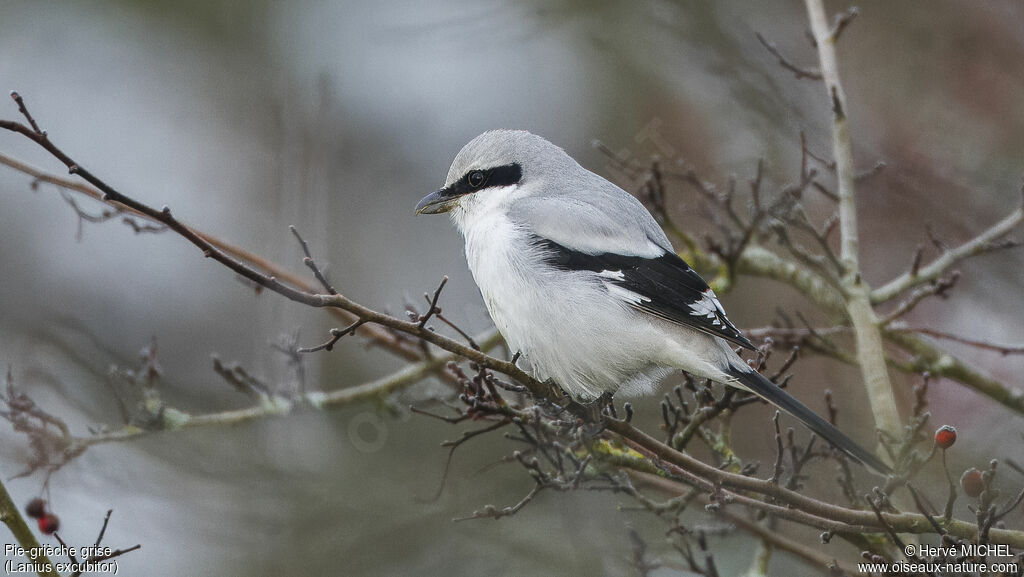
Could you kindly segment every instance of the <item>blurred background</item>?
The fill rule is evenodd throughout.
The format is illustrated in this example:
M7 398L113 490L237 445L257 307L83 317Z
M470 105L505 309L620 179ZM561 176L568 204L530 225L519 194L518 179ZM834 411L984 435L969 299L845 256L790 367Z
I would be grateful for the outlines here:
M412 217L416 200L441 185L452 158L464 143L487 128L524 128L548 137L593 170L636 190L591 143L596 139L633 160L683 159L711 182L750 178L763 157L770 191L798 178L801 130L814 150L828 155L830 117L820 82L793 79L756 40L759 31L800 65L815 66L802 2L622 2L445 0L438 2L95 1L48 3L7 0L0 5L0 86L23 93L43 128L69 153L103 179L146 203L172 206L179 219L302 273L301 254L286 226L297 225L345 294L367 305L396 312L450 275L442 301L446 315L475 334L491 326L464 262L461 239L444 218ZM513 505L532 483L517 466L487 467L513 448L497 435L463 446L440 498L434 501L446 457L440 441L457 437L461 428L368 405L324 413L310 412L243 426L170 433L92 449L52 476L50 495L68 544L91 544L106 509L115 509L105 542L144 548L119 560L122 571L212 575L616 575L628 572L631 524L659 544L663 526L649 515L617 510L621 497L588 493L543 495L512 519L452 523L486 504ZM28 177L0 166L0 362L43 407L67 419L76 433L120 420L107 375L111 366L133 366L152 337L158 340L166 402L197 413L247 405L212 372L210 355L237 362L274 383L291 377L270 343L295 332L303 345L323 341L332 319L272 294L259 295L173 234L138 235L116 221L83 227L52 186L30 190ZM859 3L860 13L837 47L860 168L884 161L888 168L858 188L866 277L877 286L909 266L915 245L928 243L927 222L951 245L966 240L1017 206L1024 159L1024 4L1004 2ZM922 304L908 322L1000 342L1023 342L1020 251L1006 251L965 263L952 299ZM950 456L954 471L998 457L1024 458L1021 416L952 383L932 383L933 424L957 425L961 440ZM871 439L856 371L814 358L802 363L791 390L821 410L821 388L834 389L843 409L841 423L860 439ZM358 384L400 368L402 363L353 339L307 361L308 384L329 390ZM748 278L723 300L733 320L744 329L767 325L778 310L811 312L811 307L786 287ZM757 406L735 429L737 451L748 460L772 460L769 409ZM1024 359L942 343L1009 385L1021 386ZM736 535L713 539L722 574L739 574L750 564L750 539ZM0 473L6 479L22 470L29 455L25 440L2 426ZM0 133L0 151L56 173L64 169L21 137ZM698 236L707 229L697 195L678 187L670 198L673 212ZM41 474L8 483L19 504L41 492ZM846 544L818 545L815 531L793 533L837 557L856 555ZM635 401L640 419L658 418L657 399ZM773 568L802 575L808 568L777 554ZM905 410L916 379L895 375ZM396 402L403 407L432 385L423 384ZM827 215L827 203L811 198L811 214ZM7 100L0 117L15 119L17 108Z

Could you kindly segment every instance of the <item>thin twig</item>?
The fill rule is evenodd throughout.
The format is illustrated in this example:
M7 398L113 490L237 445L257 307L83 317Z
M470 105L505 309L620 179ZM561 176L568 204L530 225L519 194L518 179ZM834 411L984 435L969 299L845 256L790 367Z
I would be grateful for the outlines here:
M19 111L26 119L29 123L34 133L42 138L46 138L46 133L40 129L35 120L27 109L22 98L18 92L13 91L9 94L16 103L17 103Z
M980 349L987 350L999 353L1004 356L1013 355L1024 354L1024 345L1018 344L1008 344L998 343L977 339L971 339L960 335L928 328L914 327L895 327L888 329L889 332L910 333L929 336L940 339L947 340L963 344Z
M460 522L475 519L491 518L496 520L504 517L513 515L519 511L537 495L545 487L542 483L537 482L528 494L524 497L516 504L498 509L490 505L486 506L480 510L474 511L472 515L454 518L453 521Z
M914 333L890 330L887 329L885 335L887 341L910 353L914 357L909 361L890 360L895 366L906 372L917 373L928 372L934 376L940 376L955 380L1019 413L1024 414L1024 391L1014 386L1007 385L995 379L976 368L950 354L931 345L922 337Z
M418 325L420 329L424 328L429 319L436 314L441 312L441 310L437 305L441 293L449 279L447 275L444 275L439 285L435 290L432 297L425 294L429 303L428 310L420 316Z
M813 69L802 68L793 63L781 53L775 44L765 39L760 32L755 32L756 37L760 42L777 60L780 66L793 73L798 80L803 78L815 80L821 80L822 76L820 71Z
M972 239L955 248L947 249L937 258L923 267L912 267L912 269L871 292L871 302L876 304L888 301L910 288L937 279L957 263L966 258L1004 247L995 242L1017 227L1024 219L1024 209L1019 207L1009 215L982 232Z
M310 249L307 243L300 234L295 226L289 226L290 230L299 242L305 256L303 262L312 272L321 285L328 294L338 294L337 291L328 280L322 270L315 262L311 254Z
M367 322L361 319L342 329L334 328L330 329L331 338L322 344L311 347L305 347L297 349L297 353L311 353L323 350L331 351L336 343L345 336L355 334L355 330Z
M947 299L949 291L958 283L960 276L960 272L955 270L947 277L937 279L926 285L915 288L907 298L899 303L896 308L879 320L879 324L884 327L912 311L916 306L929 297L936 296Z
M834 18L834 23L830 31L829 36L831 43L836 43L839 39L842 33L846 28L859 14L859 10L856 6L852 6L846 11L836 14Z

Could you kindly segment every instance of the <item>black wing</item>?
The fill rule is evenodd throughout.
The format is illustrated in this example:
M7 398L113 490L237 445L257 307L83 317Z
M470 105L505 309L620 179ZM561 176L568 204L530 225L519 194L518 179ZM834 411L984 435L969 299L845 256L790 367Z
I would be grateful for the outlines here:
M649 258L605 253L594 255L578 252L541 237L535 237L536 244L544 249L548 264L564 270L588 270L603 275L609 284L618 286L639 296L631 304L637 308L666 320L697 329L703 332L720 337L745 348L755 350L753 345L727 318L717 298L706 282L679 256L669 251L659 257Z

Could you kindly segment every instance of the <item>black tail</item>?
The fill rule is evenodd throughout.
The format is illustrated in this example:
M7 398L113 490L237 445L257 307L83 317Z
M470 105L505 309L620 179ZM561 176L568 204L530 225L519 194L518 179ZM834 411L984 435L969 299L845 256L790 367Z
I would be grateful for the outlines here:
M871 452L864 449L827 421L756 371L746 372L732 371L731 373L742 385L761 398L797 419L822 438L845 453L853 459L882 474L891 474L893 470Z

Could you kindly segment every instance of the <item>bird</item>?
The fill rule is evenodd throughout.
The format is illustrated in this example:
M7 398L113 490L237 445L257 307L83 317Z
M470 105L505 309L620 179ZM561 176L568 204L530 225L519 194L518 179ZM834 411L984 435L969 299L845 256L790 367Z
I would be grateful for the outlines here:
M579 403L591 403L604 396L650 394L661 379L676 370L750 392L792 416L854 460L884 475L892 468L747 364L733 348L757 349L728 318L715 292L677 253L657 221L638 199L603 177L581 166L566 151L538 135L522 130L489 130L471 140L454 158L442 188L424 197L415 207L415 215L446 213L464 238L467 264L492 320L512 351L518 351L517 364L536 379L554 383Z

